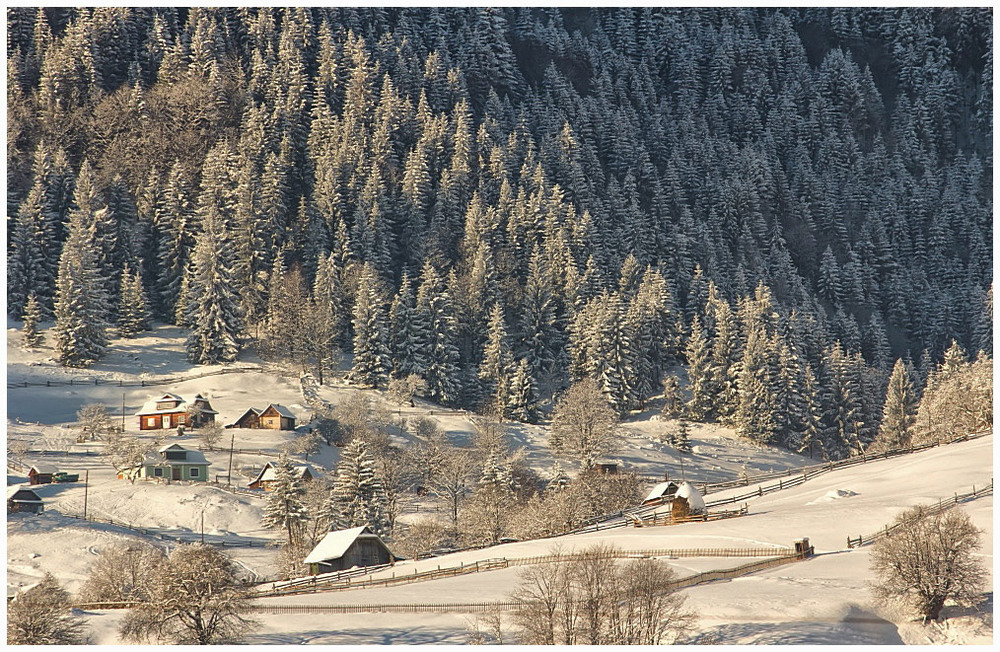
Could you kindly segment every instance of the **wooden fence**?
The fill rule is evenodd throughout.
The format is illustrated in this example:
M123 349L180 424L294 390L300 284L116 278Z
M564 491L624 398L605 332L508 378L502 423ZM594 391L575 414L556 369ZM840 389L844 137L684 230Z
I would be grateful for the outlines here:
M759 484L756 488L745 493L727 498L706 501L706 508L716 507L741 502L800 485L808 480L835 470L925 450L942 445L972 440L992 434L991 429L954 437L948 440L932 442L918 446L884 452L876 455L863 455L786 471L776 474L767 474L763 476L754 476L753 479L768 477L783 476L778 482L767 486ZM672 498L664 497L637 507L589 519L580 526L566 533L575 534L595 532L626 526L655 512L658 507L671 502ZM700 484L703 495L725 489L748 485L751 479L745 478L738 480L719 483Z
M512 601L498 601L500 602L466 603L415 604L356 604L334 605L253 605L250 610L255 613L272 614L348 614L371 613L493 613L499 611L509 612L517 609L519 603Z
M263 372L261 367L233 367L195 375L171 377L159 379L123 380L105 379L96 378L90 379L48 380L43 382L33 382L23 381L7 383L8 389L35 387L57 387L86 385L95 386L109 385L121 387L150 387L175 384L181 382L213 376L234 373Z
M271 589L262 589L257 596L265 597L331 591L385 587L446 578L460 575L497 570L518 566L575 561L587 556L586 551L519 558L495 558L451 567L432 569L426 571L409 573L402 571L387 578L368 578L359 580L353 579L359 575L369 575L378 570L383 570L385 566L295 580L285 584L272 583ZM786 547L754 548L708 548L674 549L614 550L611 556L618 559L704 557L766 557L776 555L783 557L794 554Z
M125 529L147 536L174 543L202 543L202 534L194 533L184 537L175 535L166 534L157 530L133 525L112 519L104 519L88 515L85 520L82 515L60 514L65 517L76 519L88 523L106 524ZM237 541L213 540L205 537L204 544L222 548L262 548L272 545L272 541Z
M956 494L951 498L939 500L936 504L925 506L918 506L924 514L931 516L941 513L961 503L970 501L986 495L993 495L993 483L992 479L986 487L977 488L973 486L971 491L960 495ZM871 535L860 535L856 538L848 537L847 542L849 548L856 548L873 543L879 539L891 535L901 525L897 523L891 526L887 525L881 530Z

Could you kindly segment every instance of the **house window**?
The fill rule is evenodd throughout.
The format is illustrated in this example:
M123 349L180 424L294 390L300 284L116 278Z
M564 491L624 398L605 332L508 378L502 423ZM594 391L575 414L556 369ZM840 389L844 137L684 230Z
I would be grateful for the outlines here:
M156 418L154 417L148 417L147 420L147 426L154 427L156 424Z
M197 468L191 468L189 473L191 478L199 477L199 469Z
M153 472L154 477L163 477L163 469L161 468L155 468L154 467Z

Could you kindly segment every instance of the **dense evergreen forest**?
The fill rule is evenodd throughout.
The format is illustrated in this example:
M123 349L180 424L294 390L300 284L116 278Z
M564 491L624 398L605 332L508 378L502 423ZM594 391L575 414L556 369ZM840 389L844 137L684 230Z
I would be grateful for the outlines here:
M729 421L750 439L840 457L865 448L878 434L890 371L900 358L918 393L943 356L992 350L992 14L990 9L519 9L299 8L290 9L8 8L8 313L31 322L55 319L54 342L64 365L83 366L99 358L114 327L123 335L141 331L151 318L191 328L188 352L193 362L228 361L245 347L322 372L340 352L351 353L353 381L373 387L406 381L431 400L469 408L491 404L510 417L531 421L573 380L592 376L621 415L665 390L680 392L690 418Z

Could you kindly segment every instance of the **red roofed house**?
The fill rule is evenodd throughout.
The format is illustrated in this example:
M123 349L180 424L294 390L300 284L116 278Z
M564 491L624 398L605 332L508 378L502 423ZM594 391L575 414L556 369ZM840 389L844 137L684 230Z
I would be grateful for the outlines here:
M289 430L295 430L296 416L286 406L271 403L261 410L251 407L233 423L226 426L228 428L270 429Z
M190 404L178 395L167 393L157 399L148 401L136 415L139 419L139 430L172 429L182 425L190 427L197 427L206 423L214 421L217 412L211 408L210 402L198 393Z

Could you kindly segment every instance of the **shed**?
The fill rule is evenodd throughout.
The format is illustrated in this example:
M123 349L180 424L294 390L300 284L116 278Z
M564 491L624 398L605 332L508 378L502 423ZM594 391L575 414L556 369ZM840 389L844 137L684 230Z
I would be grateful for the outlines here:
M57 466L46 464L37 464L30 467L28 472L29 484L33 485L53 483L53 474L58 472Z
M672 498L678 491L679 485L672 481L667 481L658 484L653 488L643 502L643 504L647 504L656 501L664 500Z
M309 564L312 574L328 573L356 567L366 567L393 563L396 558L380 538L367 525L349 529L328 532L305 559L304 563Z
M268 404L261 412L259 417L260 427L263 428L285 430L294 430L296 423L296 416L286 407L279 404Z
M7 509L8 513L31 513L36 514L42 512L44 508L42 500L34 490L30 489L23 485L13 485L7 488Z
M277 478L277 464L269 460L254 480L249 483L248 487L252 489L262 489L265 491L271 491ZM301 481L306 482L310 481L315 478L315 474L309 465L296 465L292 468Z
M261 411L253 407L250 407L236 420L232 423L225 426L227 428L240 428L255 429L260 427L259 423L259 419Z

